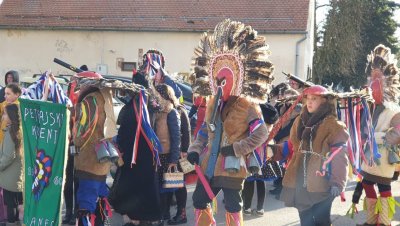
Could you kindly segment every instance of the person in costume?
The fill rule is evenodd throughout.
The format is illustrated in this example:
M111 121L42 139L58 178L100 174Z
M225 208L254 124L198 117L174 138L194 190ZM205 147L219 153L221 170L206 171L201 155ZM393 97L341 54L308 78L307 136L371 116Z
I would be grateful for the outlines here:
M283 116L293 103L294 99L300 94L287 83L281 83L272 89L270 95L270 100L278 111L280 116ZM296 118L300 113L302 108L301 104L297 104L297 105L291 113L288 119L282 126L277 133L274 138L276 145L288 140L293 123ZM274 189L269 191L269 193L275 195L275 198L278 200L283 187L282 183L285 171L286 161L277 162L275 161L270 161L271 167L276 175L279 175L277 179L274 182Z
M165 58L163 54L160 50L151 49L146 52L143 56L143 62L140 73L146 74L146 77L152 81L154 86L161 84L166 84L172 88L174 92L175 97L178 99L179 103L183 103L183 95L181 90L178 85L174 82L165 69Z
M293 207L297 208L300 218L300 222L302 226L315 226L319 225L330 226L331 224L330 216L332 203L335 197L340 195L346 186L348 162L346 144L349 137L345 125L337 119L335 100L334 95L325 88L318 85L314 85L304 90L303 94L305 101L301 114L297 117L291 129L289 140L283 144L273 147L283 147L283 149L275 148L274 160L289 159L289 161L283 181L283 187L280 198L289 207Z
M168 170L169 166L174 167L177 163L182 149L181 144L182 137L182 145L187 148L190 141L190 134L183 134L185 130L190 129L190 125L184 122L181 127L181 118L187 118L187 113L180 109L180 101L183 101L183 97L182 92L178 85L169 77L165 69L165 59L161 51L152 49L146 52L143 56L143 62L139 71L133 74L133 82L141 83L148 87L151 95L149 99L149 109L150 119L153 128L156 132L162 144L162 151L160 155L161 166L157 169L159 176L160 187L162 187L163 181L163 174ZM186 213L185 209L187 193L186 188L178 189L177 201L180 205L177 214L174 218L170 219L170 206L172 199L172 192L176 189L168 189L160 188L161 197L161 207L163 216L163 220L167 220L172 224L178 224L186 219ZM177 119L174 118L177 114ZM181 137L182 134L186 136ZM167 119L167 125L165 123Z
M206 98L199 95L198 96L194 98L194 102L189 112L189 118L192 118L196 113L197 115L196 125L193 134L195 139L197 136L197 134L204 122L206 107L207 103Z
M298 92L302 92L305 88L304 85L299 83L295 81L290 79L289 82L290 87Z
M162 149L156 144L161 145L150 123L147 102L148 98L145 92L150 86L144 74L134 74L133 81L136 84L141 85L141 89L140 93L134 96L129 101L121 110L117 121L120 126L116 140L123 159L124 164L118 168L114 180L109 198L111 204L116 212L122 215L126 215L129 219L124 226L143 225L162 225L162 214L161 209L159 180L157 171L159 166L159 153Z
M173 92L168 91L174 95L176 99L173 104L175 109L179 113L181 138L181 144L180 149L182 157L186 157L187 149L191 141L190 134L190 125L186 111L182 105L183 101L183 95L181 90L177 84L171 79L165 69L165 59L160 50L149 50L143 57L143 64L141 70L142 73L146 74L152 88L153 89L164 84L170 87ZM187 193L186 186L175 191L174 193L170 192L163 192L168 190L161 189L162 193L162 202L164 195L166 196L165 203L167 204L171 203L173 194L175 194L177 203L177 215L170 220L169 206L165 206L164 220L168 220L167 224L174 225L186 223L186 207ZM167 98L171 100L175 98L169 97ZM158 107L164 108L163 104ZM158 171L163 174L162 170ZM161 99L165 99L164 95ZM160 102L164 104L165 101ZM153 111L157 113L157 110ZM158 134L160 131L157 131Z
M74 170L75 172L74 165L74 158L76 151L73 141L72 134L74 122L75 115L74 114L74 107L76 106L79 93L80 92L75 90L77 83L76 77L72 76L69 83L67 93L68 97L71 101L72 106L69 108L71 113L70 115L69 124L70 135L68 140L69 142L69 150L67 159L67 163L65 171L65 180L63 193L64 197L66 210L62 223L64 224L75 225L76 223L76 211L78 210L77 199L77 191L79 186L79 182L75 175ZM83 70L81 65L80 69Z
M79 181L79 187L77 193L78 210L77 215L78 225L86 225L90 223L93 225L103 225L107 218L104 213L96 215L95 213L96 209L105 210L109 210L107 198L108 192L106 181L107 174L110 172L111 161L100 162L97 156L96 147L102 140L114 137L117 133L113 109L111 89L104 87L99 88L91 85L91 81L98 81L103 78L100 74L90 71L79 73L75 76L79 77L92 78L90 79L83 79L78 83L79 89L79 94L75 110L75 121L73 129L73 139L75 147L79 149L79 154L75 156L75 174ZM85 81L89 83L81 83ZM110 217L110 212L107 216Z
M253 173L251 176L247 177L244 183L244 188L242 192L243 202L243 214L248 215L254 214L262 216L264 213L264 208L263 210L266 189L265 188L265 181L269 181L273 180L277 177L275 172L271 172L270 165L267 161L262 165L261 172ZM267 103L268 104L260 104L264 121L267 126L268 131L278 119L278 113L276 109L272 105ZM251 205L253 197L255 183L257 188L257 205L256 209L251 210ZM268 149L269 147L264 146Z
M399 90L399 71L396 65L397 62L390 49L381 44L376 46L368 57L368 62L366 72L369 76L369 86L372 90L372 95L375 101L374 107L372 109L372 121L376 144L366 151L366 161L362 162L360 174L363 176L362 185L366 195L365 204L367 214L365 223L360 225L366 226L373 225L390 225L394 212L395 202L391 192L391 183L398 160L398 156L397 145L400 144L400 107L398 106ZM373 185L377 185L381 197L378 197Z
M210 193L208 185L216 196L222 189L224 196L224 201L226 212L226 224L232 226L243 225L241 192L244 180L247 176L246 167L246 158L267 139L267 128L262 119L259 103L266 101L272 80L273 64L268 61L269 51L264 37L258 36L256 31L242 23L227 19L217 25L213 33L203 33L199 46L195 51L195 77L193 87L200 95L205 96L211 95L206 111L205 124L199 131L196 140L189 148L188 159L191 163L201 164L201 174L205 174L206 180L197 183L192 199L195 210L195 225L216 225L212 215L211 202L213 197Z

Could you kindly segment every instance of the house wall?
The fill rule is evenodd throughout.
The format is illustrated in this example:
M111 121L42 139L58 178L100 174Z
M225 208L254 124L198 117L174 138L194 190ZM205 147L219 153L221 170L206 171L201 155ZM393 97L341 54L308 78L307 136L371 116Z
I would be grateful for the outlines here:
M43 72L49 69L55 74L72 74L72 72L54 63L52 58L56 57L78 67L83 64L87 64L90 70L95 70L98 64L107 66L107 74L121 75L130 77L133 72L123 72L118 65L118 61L121 57L126 62L138 62L138 51L141 47L145 53L150 48L160 49L166 57L166 69L170 72L190 72L191 57L193 56L193 50L198 43L201 33L191 32L145 32L89 31L54 30L0 30L0 76L4 75L8 70L13 69L19 71L22 77ZM305 36L301 34L262 34L266 37L272 53L270 59L275 65L275 72L276 82L285 81L281 71L294 73L296 42ZM310 63L305 58L310 51L308 43L303 41L300 45L299 66L300 76L304 77L306 70L306 65ZM0 84L4 84L4 80L0 78Z

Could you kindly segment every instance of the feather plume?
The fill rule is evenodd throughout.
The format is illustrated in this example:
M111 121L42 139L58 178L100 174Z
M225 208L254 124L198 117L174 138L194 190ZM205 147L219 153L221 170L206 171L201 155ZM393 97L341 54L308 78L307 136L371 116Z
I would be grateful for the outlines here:
M400 87L399 78L399 70L396 65L397 65L397 61L394 54L391 53L391 49L387 47L382 44L377 45L372 52L367 57L367 61L366 73L370 75L373 70L379 70L383 73L384 77L384 92L383 96L385 102L398 102L400 96L400 92L399 87Z
M234 72L236 86L239 90L234 93L248 97L255 102L265 102L273 80L274 65L268 59L270 52L265 37L257 35L257 32L250 26L237 21L233 21L227 19L217 24L213 32L205 33L201 36L199 44L195 49L192 64L193 73L191 76L191 80L194 93L205 96L213 93L213 82L216 75L215 70L218 71L221 65L231 67Z

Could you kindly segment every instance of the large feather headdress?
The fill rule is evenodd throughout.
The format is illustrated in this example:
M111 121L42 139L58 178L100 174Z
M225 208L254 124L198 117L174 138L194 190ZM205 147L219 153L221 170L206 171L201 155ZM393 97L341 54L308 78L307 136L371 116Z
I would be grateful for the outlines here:
M194 71L191 78L193 92L202 96L215 95L217 91L217 83L215 78L220 69L228 67L234 73L234 83L232 95L239 96L245 96L256 102L265 102L270 89L270 85L274 78L272 75L274 68L273 64L267 59L270 54L269 48L263 36L258 36L256 31L251 27L240 22L227 19L216 25L213 33L205 32L202 36L199 45L195 50L194 60L192 64Z
M377 45L372 52L367 57L367 63L366 72L370 80L374 75L374 71L380 71L383 75L383 79L382 77L384 87L383 90L383 98L385 102L398 102L400 94L400 90L399 89L400 85L399 80L399 70L396 65L397 65L397 61L394 54L391 53L391 49L387 47L382 44Z

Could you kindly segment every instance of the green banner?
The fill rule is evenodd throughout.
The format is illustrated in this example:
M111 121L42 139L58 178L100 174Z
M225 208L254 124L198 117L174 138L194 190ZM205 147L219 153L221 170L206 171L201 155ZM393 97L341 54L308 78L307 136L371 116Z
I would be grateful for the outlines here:
M62 195L64 172L67 154L67 133L68 113L65 105L33 100L20 99L20 104L24 144L25 172L24 205L24 223L28 226L37 226L41 225L52 226L56 226L61 225Z

